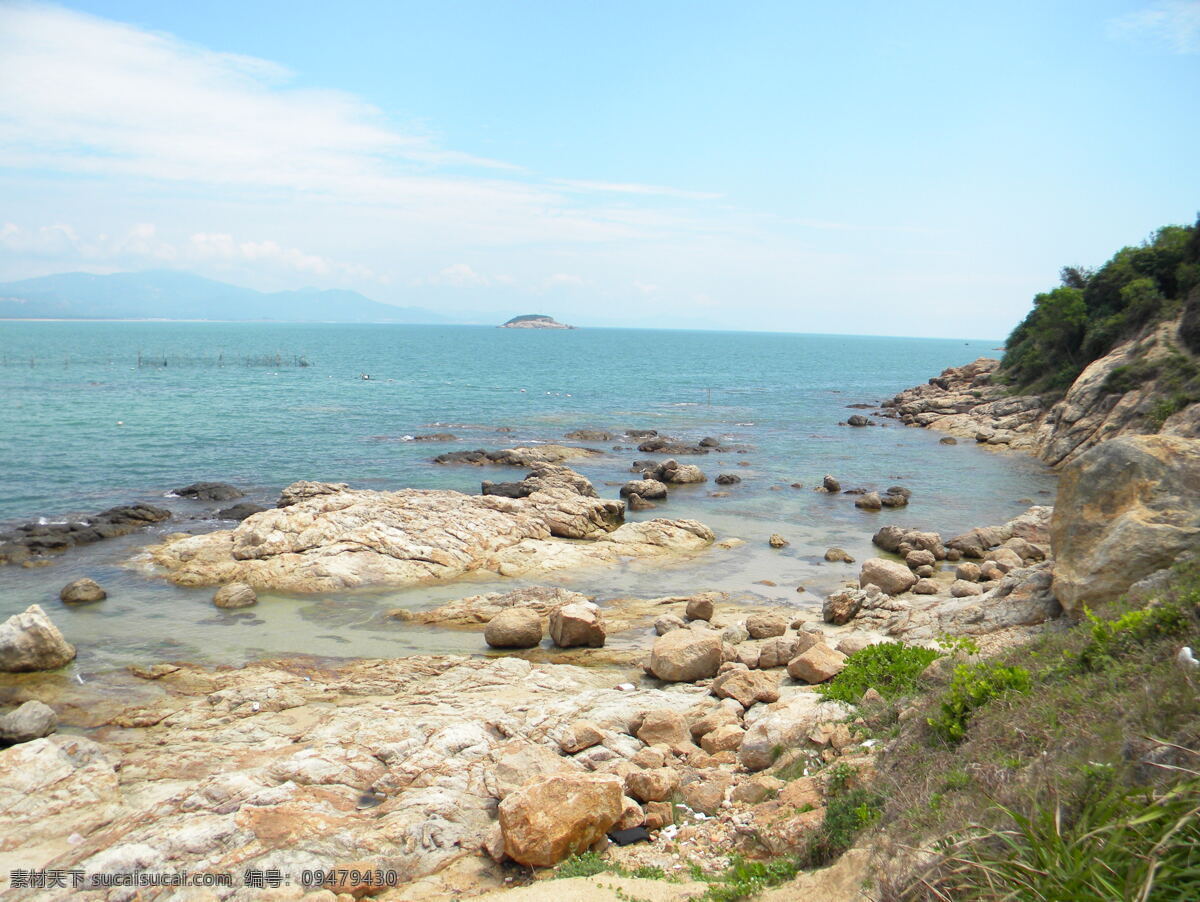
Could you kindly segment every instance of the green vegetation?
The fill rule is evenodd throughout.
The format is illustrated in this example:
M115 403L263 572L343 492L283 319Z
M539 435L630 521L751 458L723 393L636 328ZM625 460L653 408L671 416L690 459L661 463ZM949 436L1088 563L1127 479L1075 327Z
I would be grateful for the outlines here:
M1002 378L1022 393L1052 393L1064 391L1090 362L1108 353L1117 344L1133 337L1149 325L1184 312L1180 337L1186 347L1200 353L1200 218L1194 226L1164 226L1139 247L1125 247L1098 270L1065 266L1061 272L1061 286L1035 296L1033 309L1011 333L1002 365ZM1193 376L1189 383L1191 401L1200 397L1200 382ZM1136 379L1140 374L1123 374Z
M941 654L936 650L894 642L871 645L849 656L843 670L829 682L818 685L817 690L823 697L857 705L867 688L873 688L886 699L892 699L914 691L921 673Z
M1191 779L1160 795L1142 788L1116 788L1099 797L1087 799L1074 812L1065 812L1060 805L1040 809L1031 816L1004 809L1012 824L1008 830L990 830L948 849L939 869L938 888L945 898L961 900L1027 899L1032 900L1088 900L1151 899L1162 902L1200 899L1200 780Z
M934 735L948 742L959 742L965 737L969 718L974 711L1008 692L1028 692L1031 685L1030 672L1022 667L986 662L973 665L959 665L956 669L950 686L942 698L938 714L927 719Z
M935 691L915 703L924 715L896 723L894 710L863 710L874 729L892 730L892 751L879 759L880 781L872 787L886 800L880 821L883 840L917 848L941 839L941 857L932 866L889 878L883 897L890 902L941 902L945 900L1200 899L1200 674L1175 662L1180 646L1200 647L1200 566L1179 568L1170 584L1148 597L1131 598L1096 609L1079 626L1047 632L1032 643L1002 652L983 670L931 676ZM1026 671L1029 691L1010 691L1011 671ZM943 718L964 728L947 744L945 732ZM970 698L969 712L943 703ZM1000 691L972 691L979 680Z

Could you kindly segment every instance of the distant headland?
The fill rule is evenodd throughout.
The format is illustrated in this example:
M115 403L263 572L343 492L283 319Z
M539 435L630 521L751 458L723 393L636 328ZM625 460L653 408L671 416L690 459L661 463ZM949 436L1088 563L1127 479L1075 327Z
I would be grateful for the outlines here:
M533 329L554 329L567 330L577 328L570 325L557 322L554 318L547 315L535 314L528 314L514 317L500 326L500 328Z

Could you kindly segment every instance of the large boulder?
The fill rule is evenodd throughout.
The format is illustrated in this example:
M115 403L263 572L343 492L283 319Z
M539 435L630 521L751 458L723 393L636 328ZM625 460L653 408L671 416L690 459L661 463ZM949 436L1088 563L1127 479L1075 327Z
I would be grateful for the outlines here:
M721 635L715 631L699 632L688 630L675 630L657 638L651 652L649 667L651 672L660 679L672 682L690 682L715 676L722 662L723 644Z
M861 570L859 582L861 587L876 585L886 594L896 596L908 591L916 582L918 578L907 566L899 562L873 557L864 563Z
M62 667L75 658L76 651L49 619L42 608L36 604L30 606L23 612L10 617L0 625L0 672L21 672L51 670Z
M500 611L486 625L484 635L486 643L493 648L530 648L538 646L544 637L541 616L533 608L513 607Z
M1051 540L1056 562L1053 583L1054 592L1067 612L1117 598L1135 582L1157 570L1170 566L1180 554L1200 546L1200 440L1155 435L1122 437L1096 445L1063 468L1051 522Z
M558 647L566 648L583 646L595 648L604 647L606 636L604 620L598 606L591 602L585 601L564 605L552 612L549 619L549 630L551 638Z
M624 810L624 788L622 778L613 774L589 773L556 775L537 779L506 797L499 805L499 819L506 854L520 864L532 867L551 867L570 855L585 852L606 834L621 817Z
M810 731L819 723L841 720L850 713L850 709L838 702L824 701L813 692L798 692L778 702L766 705L756 705L745 714L747 732L738 751L739 762L748 770L755 771L769 767L784 750L797 747L805 742Z

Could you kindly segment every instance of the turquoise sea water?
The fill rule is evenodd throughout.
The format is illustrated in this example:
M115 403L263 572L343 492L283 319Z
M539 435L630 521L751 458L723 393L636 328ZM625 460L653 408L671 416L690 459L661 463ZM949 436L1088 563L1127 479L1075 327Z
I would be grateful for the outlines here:
M853 429L836 425L852 413L847 404L881 400L944 369L994 352L996 342L778 334L629 330L544 331L442 326L0 322L0 523L89 513L139 499L197 516L209 508L163 497L173 488L201 479L231 481L265 504L297 478L342 481L368 488L432 487L477 492L480 479L520 479L519 470L436 466L429 460L441 451L561 440L573 428L652 428L684 440L713 435L750 451L689 458L710 476L733 471L744 479L723 498L711 497L715 484L677 490L659 510L631 516L693 517L748 544L672 568L631 566L572 576L559 582L600 596L668 594L716 587L808 608L858 569L821 561L828 545L842 545L860 559L870 553L869 535L883 523L900 522L953 533L1013 516L1033 501L1045 503L1054 484L1050 472L1026 457L994 455L969 443L942 447L937 433L900 427ZM123 564L153 533L76 550L45 569L0 568L0 617L40 602L80 649L80 668L154 659L236 660L284 652L348 655L400 654L415 650L479 650L480 637L386 622L381 613L514 584L493 582L315 598L265 598L251 613L221 614L210 605L211 590L183 590L133 572ZM810 490L828 472L848 487L904 484L914 492L909 509L871 514L854 509L851 496L829 497ZM578 467L611 497L642 452L610 449L604 458ZM59 587L80 575L92 575L111 591L108 601L69 610L56 600ZM451 444L414 443L403 437L437 431L458 436ZM765 547L773 531L792 540L781 552Z

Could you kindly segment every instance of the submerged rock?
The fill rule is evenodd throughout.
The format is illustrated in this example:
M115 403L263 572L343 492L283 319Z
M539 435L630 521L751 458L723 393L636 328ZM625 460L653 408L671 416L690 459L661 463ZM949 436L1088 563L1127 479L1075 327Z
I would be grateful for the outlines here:
M60 600L67 604L77 604L94 602L107 598L107 593L100 585L90 578L81 578L65 586L60 592Z
M224 501L236 499L245 496L241 490L229 484L217 482L198 482L181 488L174 489L172 493L180 497L200 501Z
M251 587L243 583L233 583L221 587L214 593L213 602L216 607L224 609L237 609L251 606L257 603L257 595Z

